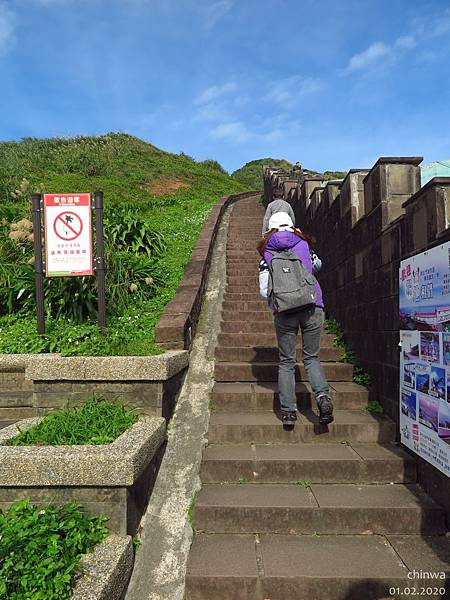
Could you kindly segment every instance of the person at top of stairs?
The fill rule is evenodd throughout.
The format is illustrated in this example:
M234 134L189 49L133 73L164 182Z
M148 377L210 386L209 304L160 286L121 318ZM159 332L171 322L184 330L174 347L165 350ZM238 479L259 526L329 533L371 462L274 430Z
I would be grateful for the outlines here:
M281 313L269 302L274 314L274 321L279 353L278 384L282 424L290 426L294 425L297 418L295 395L296 337L300 328L302 334L302 359L317 402L319 414L319 423L326 425L333 421L333 407L330 395L330 388L319 358L320 344L324 320L324 307L320 285L316 280L315 287L315 304ZM288 249L298 258L309 273L313 272L309 243L314 243L313 238L295 229L291 218L288 213L278 212L271 216L268 224L269 230L258 244L258 250L263 259L260 263L259 270L260 295L268 301L268 287L271 261L273 257L272 253Z
M273 193L273 197L271 202L267 206L263 221L262 230L262 236L269 230L269 221L272 215L276 214L281 212L286 213L290 216L293 223L295 222L295 218L293 210L291 206L288 202L283 199L282 192L276 189Z

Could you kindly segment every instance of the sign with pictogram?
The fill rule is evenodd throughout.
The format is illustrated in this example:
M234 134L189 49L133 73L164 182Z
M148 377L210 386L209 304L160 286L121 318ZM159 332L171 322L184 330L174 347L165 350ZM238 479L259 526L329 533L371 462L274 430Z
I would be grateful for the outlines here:
M70 276L93 275L93 267L92 228L91 217L91 199L90 194L81 193L77 194L44 194L45 264L45 273L47 277L58 276Z
M58 238L64 241L72 241L78 238L82 232L83 228L83 223L79 215L71 211L64 211L59 214L54 221L53 229Z

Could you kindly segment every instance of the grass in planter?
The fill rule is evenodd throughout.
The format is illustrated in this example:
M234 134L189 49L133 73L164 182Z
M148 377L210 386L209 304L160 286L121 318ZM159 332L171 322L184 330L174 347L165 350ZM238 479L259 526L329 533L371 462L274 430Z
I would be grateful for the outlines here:
M4 445L17 446L29 446L74 445L91 444L95 445L111 443L134 424L138 419L137 412L125 408L122 402L113 403L103 399L94 397L79 408L68 408L46 416L41 422L11 439L6 441Z
M109 534L105 524L107 517L101 516L87 517L76 503L60 507L49 506L42 508L30 505L27 499L13 505L5 514L0 511L0 600L23 600L27 598L47 600L65 600L70 598L72 593L72 581L82 555L90 552Z

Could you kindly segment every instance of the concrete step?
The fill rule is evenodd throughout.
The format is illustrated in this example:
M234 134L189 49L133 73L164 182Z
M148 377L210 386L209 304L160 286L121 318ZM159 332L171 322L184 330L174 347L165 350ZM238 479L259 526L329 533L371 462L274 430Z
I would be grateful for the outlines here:
M11 420L0 420L0 430L11 425L15 423L17 421Z
M237 276L233 275L226 275L226 282L230 287L239 286L251 286L257 290L259 289L259 281L258 272L255 268L254 274L245 276L246 275L241 275Z
M233 285L234 286L227 285L225 286L224 295L235 294L250 293L253 297L244 298L244 300L263 302L264 306L267 307L267 301L260 296L259 291L259 285L253 285L249 286L244 284L239 286Z
M269 321L258 321L260 320L252 322L246 321L221 321L221 333L256 333L275 334L274 323ZM235 302L235 311L242 310L254 310L251 302L247 302L248 307L246 308L238 306ZM334 336L327 334L323 334L322 337L328 336L331 341L334 340ZM224 309L228 310L229 307L227 302L224 302Z
M352 534L411 534L442 535L446 533L444 509L436 503L416 484L312 484L308 486L293 484L205 484L196 498L194 513L195 529L207 533L253 533Z
M273 314L267 305L262 305L260 310L254 311L239 311L227 309L222 311L222 316L221 314L222 321L257 321L255 320L270 322L273 326L274 320Z
M227 247L227 251L233 252L233 251L238 252L254 252L259 254L257 246L260 239L255 236L250 243L240 241L236 242L236 240L228 240ZM228 252L227 253L227 259L228 257Z
M238 248L227 248L227 262L231 262L235 260L242 262L242 260L247 260L250 258L256 258L256 260L261 259L260 253L256 250L256 243L254 251L250 249L248 250L242 250Z
M214 376L216 381L231 382L243 382L256 381L261 382L268 381L272 382L278 380L278 363L264 362L255 363L235 362L220 362L216 361L215 364ZM322 363L327 381L352 381L353 373L353 365L345 363L331 362ZM297 363L295 372L297 381L308 381L308 376L305 368L302 363Z
M305 410L298 414L298 422L292 430L286 430L273 411L247 412L237 412L233 413L213 411L211 415L208 436L209 444L241 444L249 442L264 444L274 443L293 444L314 442L325 443L332 442L355 443L383 443L395 441L396 433L396 424L384 415L373 415L364 410L334 410L334 422L327 426L320 425L316 414L312 411Z
M267 382L260 384L247 382L231 383L216 382L213 388L212 396L213 410L221 412L268 411L278 408L278 382ZM335 410L352 410L365 409L368 402L369 394L367 389L353 382L331 382L331 394ZM296 395L298 408L302 410L316 408L316 403L309 383L299 381L296 385Z
M252 278L254 281L255 275L258 275L258 265L254 264L249 270L247 267L242 267L241 269L239 265L232 265L234 266L227 265L226 274L227 278L232 277Z
M270 333L252 332L241 332L219 333L218 340L218 346L241 346L264 347L276 347L277 341L274 329ZM321 347L333 347L334 336L329 334L323 333L321 340ZM297 337L297 346L301 346L301 333Z
M233 302L234 301L248 301L259 302L261 308L267 308L267 302L261 298L258 292L247 292L249 291L237 292L229 291L225 290L224 295L224 300Z
M222 445L212 445L205 448L201 470L201 478L204 483L238 482L257 483L295 483L299 482L324 483L414 483L416 479L416 464L414 458L400 447L394 444L355 444L349 445L337 443L322 444L253 445L249 444L232 446Z
M441 536L395 535L386 536L372 535L294 535L204 534L196 536L191 549L187 570L185 596L191 600L384 600L395 598L389 592L390 587L405 589L415 588L420 595L420 587L427 587L430 581L408 579L408 573L426 571L438 573L448 571L449 541ZM445 581L434 580L430 587L445 588ZM444 599L444 593L433 593L427 599Z
M254 363L267 362L273 362L278 361L279 353L277 347L264 347L260 346L256 347L219 347L216 348L215 357L217 361L248 362ZM320 351L320 359L324 362L338 362L342 356L342 349L334 347L322 347ZM302 352L301 346L297 348L297 361L302 361Z
M270 313L267 304L264 300L229 300L225 298L222 305L222 311L224 312L228 311L243 312L253 312ZM251 327L255 323L247 323L246 327L251 331ZM273 320L272 325L273 327Z

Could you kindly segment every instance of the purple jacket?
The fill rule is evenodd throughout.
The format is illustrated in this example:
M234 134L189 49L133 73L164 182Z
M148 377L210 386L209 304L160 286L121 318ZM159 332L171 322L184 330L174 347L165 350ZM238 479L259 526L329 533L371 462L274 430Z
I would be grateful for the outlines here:
M286 249L290 249L302 262L305 268L312 274L312 264L308 242L300 238L291 231L278 231L272 235L267 244L264 253L264 259L269 266L271 264L272 256L269 251L271 250L278 251ZM316 286L317 299L316 300L316 306L324 308L322 292L319 282Z

